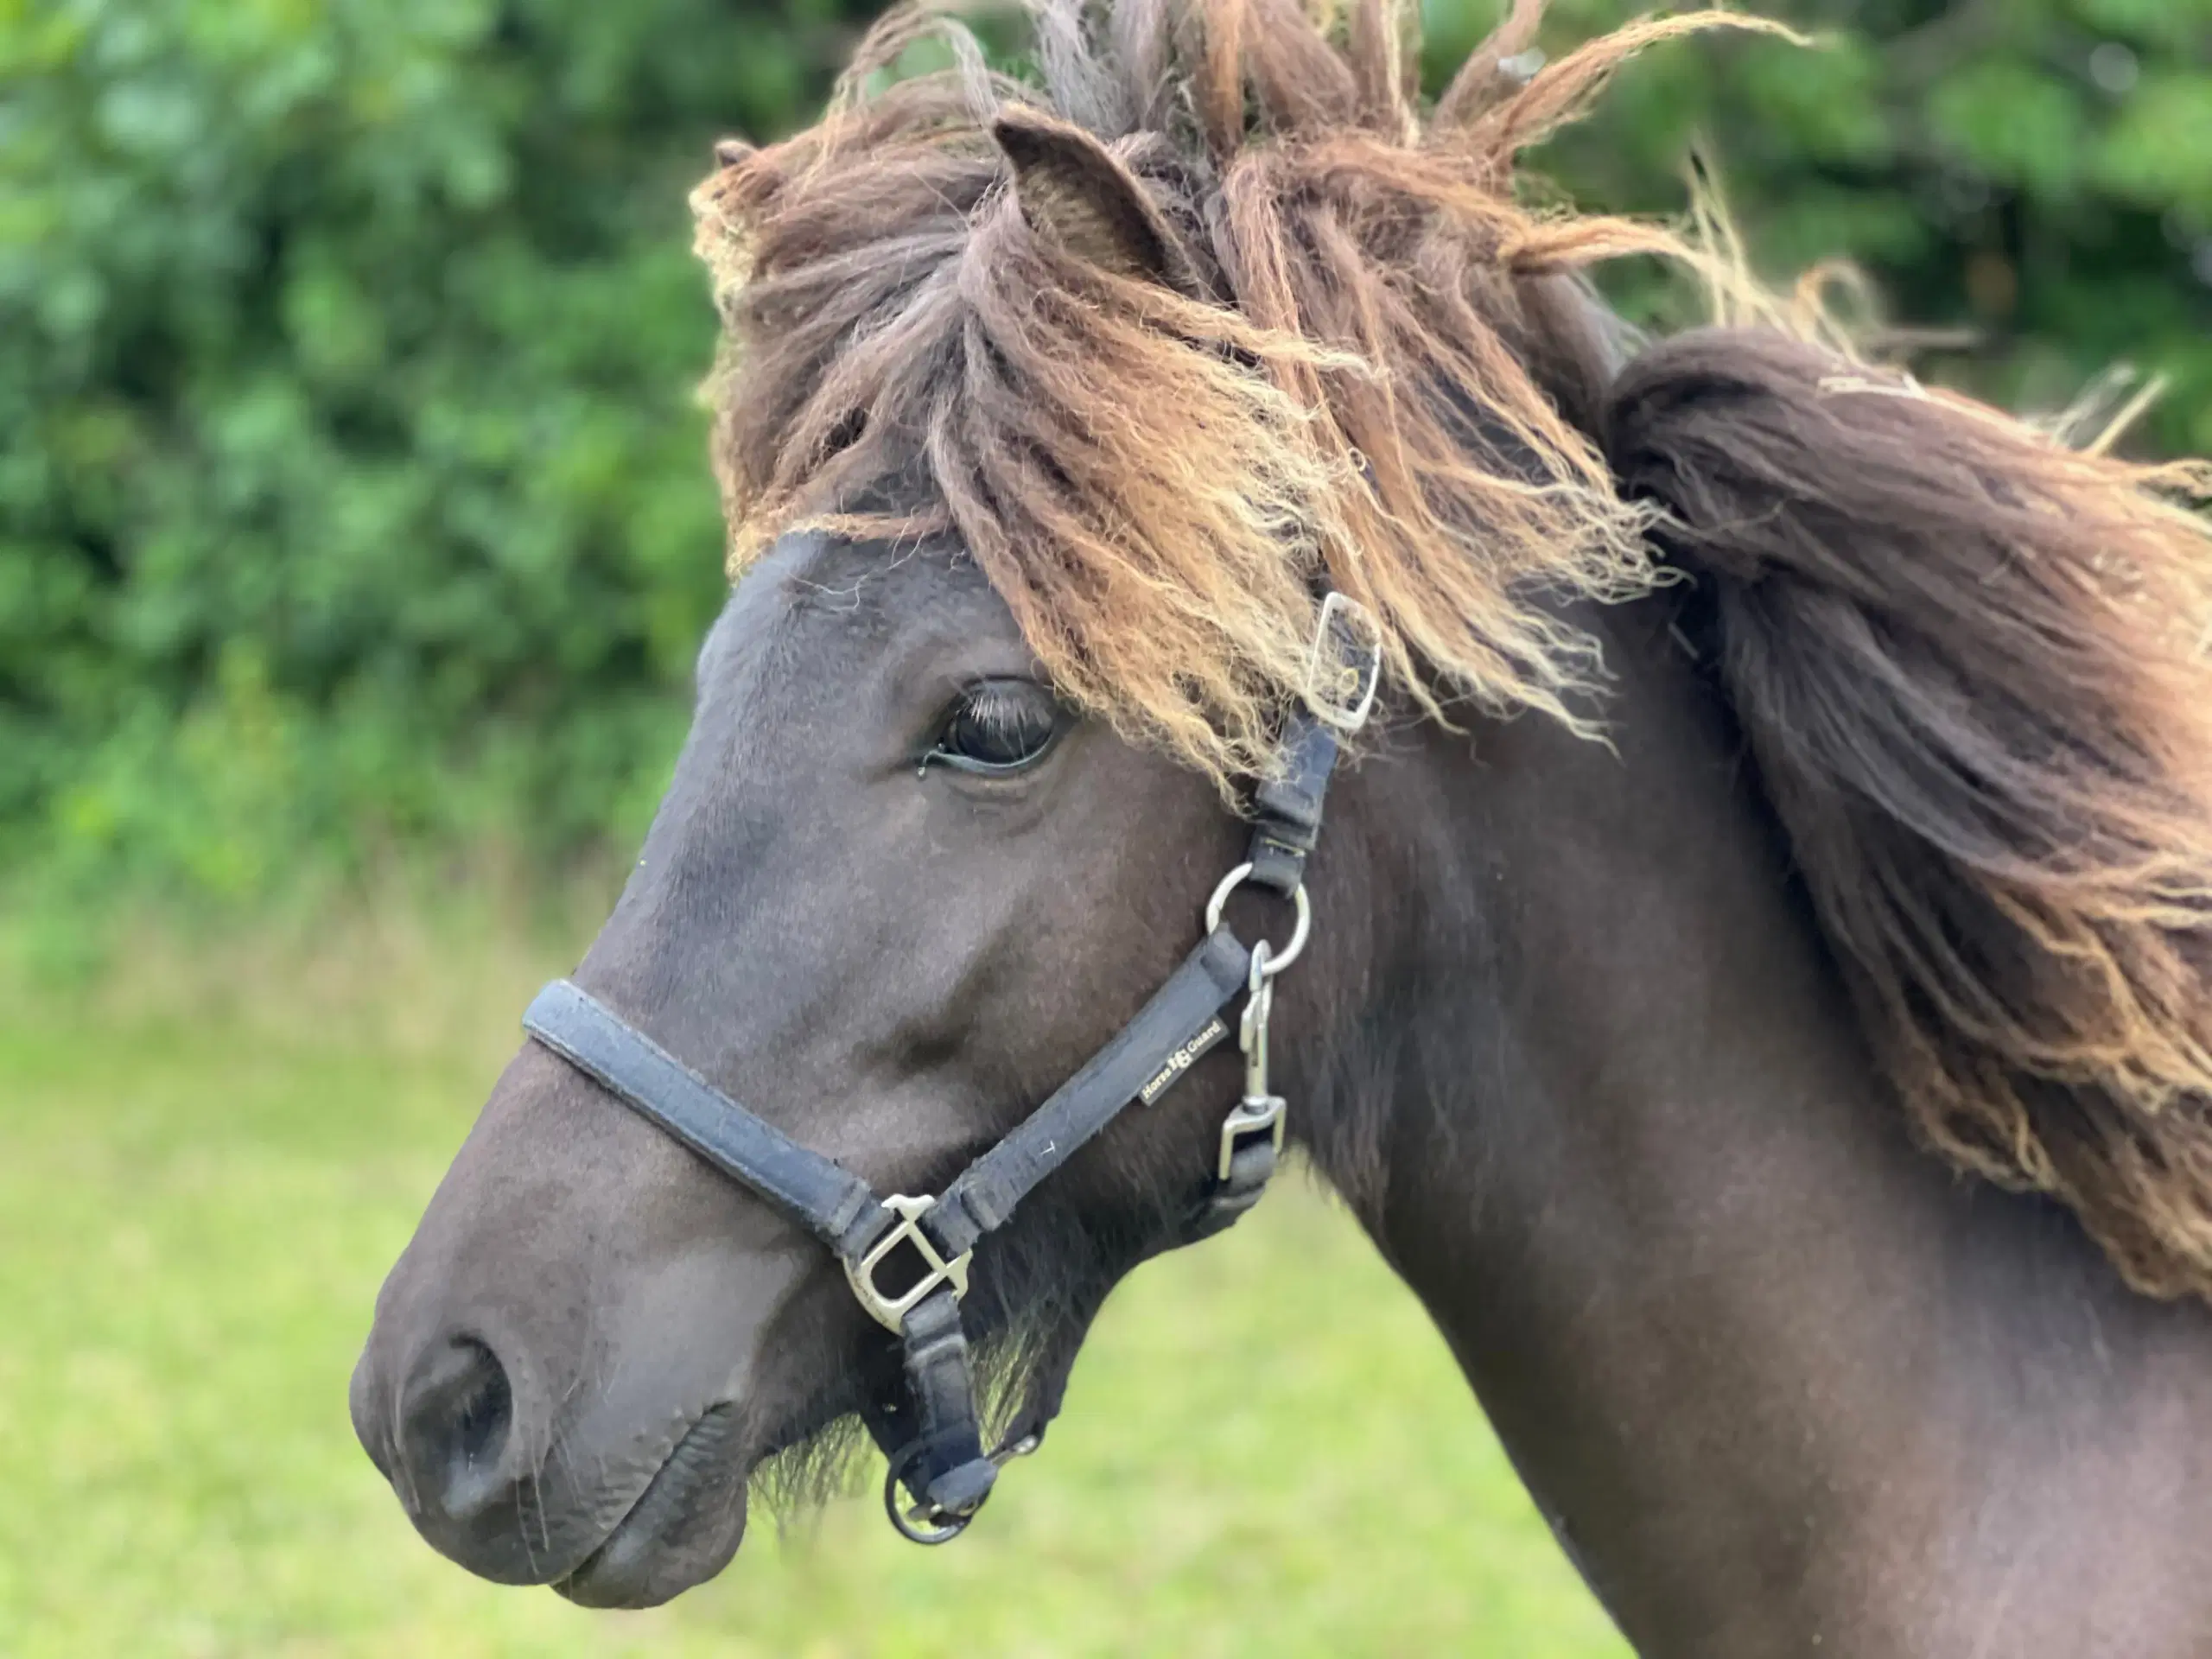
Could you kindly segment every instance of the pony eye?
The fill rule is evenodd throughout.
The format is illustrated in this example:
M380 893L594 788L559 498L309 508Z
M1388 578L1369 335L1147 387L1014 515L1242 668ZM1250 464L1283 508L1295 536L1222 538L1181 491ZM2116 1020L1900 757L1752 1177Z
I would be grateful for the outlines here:
M1062 709L1043 688L1025 680L986 681L964 692L949 713L925 762L940 762L963 771L987 775L1017 771L1035 762L1048 750L1063 727Z

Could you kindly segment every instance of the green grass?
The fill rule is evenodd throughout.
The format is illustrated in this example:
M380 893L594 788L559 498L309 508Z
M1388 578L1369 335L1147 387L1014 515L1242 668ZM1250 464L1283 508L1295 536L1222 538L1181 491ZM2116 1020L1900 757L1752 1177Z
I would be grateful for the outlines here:
M871 1499L842 1501L788 1541L763 1522L722 1578L657 1611L613 1616L476 1581L423 1546L351 1439L344 1395L374 1294L497 1069L524 989L544 962L417 948L321 982L267 972L245 997L209 996L188 971L157 995L0 999L0 1654L42 1655L1385 1655L1619 1656L1624 1649L1554 1548L1422 1313L1333 1205L1295 1179L1230 1236L1146 1268L1116 1294L1088 1346L1046 1454L1014 1467L971 1535L949 1550L919 1551L894 1539Z

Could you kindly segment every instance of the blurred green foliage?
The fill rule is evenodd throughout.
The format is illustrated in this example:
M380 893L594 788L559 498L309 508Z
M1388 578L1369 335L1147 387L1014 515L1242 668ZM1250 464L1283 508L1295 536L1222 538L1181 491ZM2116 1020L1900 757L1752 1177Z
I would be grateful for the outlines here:
M853 0L0 0L0 863L63 895L149 886L250 902L310 866L354 870L391 850L506 843L543 862L641 825L674 751L691 652L721 593L719 534L692 389L710 355L711 313L690 257L683 195L720 132L768 136L805 117L868 7ZM2150 432L2164 448L2212 450L2212 0L1771 0L1767 9L1828 35L1823 51L1732 38L1662 48L1630 72L1592 123L1554 143L1541 162L1586 206L1671 213L1694 141L1718 157L1761 261L1777 275L1834 252L1864 262L1902 320L1972 327L1978 341L1926 365L1999 397L2055 404L2114 358L2170 376L2174 389ZM1429 76L1438 79L1497 17L1497 0L1426 0ZM1557 0L1544 39L1554 53L1632 12L1616 0ZM1651 272L1628 272L1616 294L1639 317L1677 318L1681 297Z
M2114 364L2165 378L2169 391L2144 428L2144 442L2163 453L2212 453L2212 0L1758 0L1742 7L1791 22L1821 42L1810 52L1777 40L1719 36L1660 48L1624 75L1591 121L1554 142L1541 163L1584 205L1653 213L1681 211L1684 158L1694 148L1714 159L1763 274L1782 281L1831 256L1847 255L1872 276L1887 320L1958 337L1917 359L1923 372L2020 409L2056 410ZM1643 9L1616 0L1555 0L1544 36L1555 51ZM1430 73L1440 73L1486 24L1486 6L1431 0ZM1644 271L1615 288L1625 308L1666 322L1685 321L1679 291Z
M543 854L642 819L666 769L692 652L721 595L720 535L692 391L710 354L712 314L690 253L685 194L721 131L782 128L804 118L854 33L836 0L798 0L769 13L711 0L0 0L0 858L74 890L149 880L216 897L255 898L308 858L359 865L391 848L502 837Z

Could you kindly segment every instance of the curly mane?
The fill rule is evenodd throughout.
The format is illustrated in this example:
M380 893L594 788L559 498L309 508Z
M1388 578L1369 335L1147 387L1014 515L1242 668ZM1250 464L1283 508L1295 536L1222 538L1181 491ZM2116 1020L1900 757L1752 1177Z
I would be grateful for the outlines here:
M1758 19L1711 12L1630 25L1531 72L1541 0L1522 0L1432 105L1418 98L1409 21L1387 0L1028 0L1033 40L1021 79L992 70L968 30L926 2L895 11L868 35L821 124L772 148L730 144L694 201L726 333L711 394L734 569L779 532L810 524L890 540L950 531L988 575L1058 686L1090 711L1230 785L1275 766L1276 710L1302 692L1319 572L1379 618L1395 695L1421 709L1534 710L1570 724L1599 664L1560 601L1630 600L1680 573L1695 577L1713 610L1719 673L1874 1049L1925 1142L1964 1171L2064 1199L2137 1288L2212 1297L2212 563L2206 524L2172 501L2209 482L2201 468L2140 468L1860 364L1825 329L1713 329L1652 346L1615 380L1574 274L1625 252L1700 257L1661 226L1533 209L1516 194L1519 152L1580 112L1618 66L1653 41L1718 26L1783 31ZM1085 255L1081 188L1054 195L1020 171L1020 134L1077 137L1125 204L1124 259ZM904 79L892 71L926 36L953 67Z
M712 393L734 566L781 531L804 523L893 537L950 528L992 579L1062 690L1136 740L1161 744L1224 784L1273 765L1277 710L1300 691L1313 629L1315 568L1382 619L1396 686L1428 709L1456 696L1561 716L1595 664L1588 642L1529 602L1529 588L1611 599L1640 593L1655 576L1643 512L1621 502L1593 442L1538 378L1554 346L1545 280L1614 254L1677 246L1662 229L1616 219L1540 216L1513 200L1515 156L1577 112L1617 66L1652 41L1719 24L1772 27L1716 13L1638 25L1590 44L1529 79L1508 72L1542 9L1525 0L1432 110L1419 106L1410 27L1393 0L1361 0L1333 20L1311 17L1293 0L1032 0L1033 79L993 73L965 28L928 3L893 11L862 42L822 124L782 144L729 156L694 200L727 330L727 357ZM993 123L1007 110L1034 110L1091 133L1149 199L1187 276L1179 288L1106 270L1038 233L1023 215ZM920 38L948 44L957 67L870 90Z

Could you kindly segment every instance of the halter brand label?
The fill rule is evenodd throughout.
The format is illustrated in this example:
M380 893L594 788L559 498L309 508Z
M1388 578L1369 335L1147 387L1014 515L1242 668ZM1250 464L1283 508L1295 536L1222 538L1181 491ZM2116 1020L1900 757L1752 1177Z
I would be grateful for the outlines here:
M1140 1089L1138 1099L1148 1107L1202 1057L1228 1036L1228 1027L1217 1014L1192 1038L1168 1055L1161 1068Z

